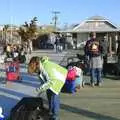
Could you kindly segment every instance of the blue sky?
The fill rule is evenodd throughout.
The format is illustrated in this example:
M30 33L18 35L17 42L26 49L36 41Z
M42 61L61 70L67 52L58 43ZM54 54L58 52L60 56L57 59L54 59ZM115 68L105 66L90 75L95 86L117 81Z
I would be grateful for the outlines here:
M49 24L52 22L52 18L53 16L52 11L60 11L58 23L60 25L68 24L79 23L84 20L92 16L97 15L103 16L111 21L116 24L120 25L120 0L0 0L0 24L10 24L8 23L17 24L22 24L26 21L28 21L32 19L35 15L37 17L40 24Z

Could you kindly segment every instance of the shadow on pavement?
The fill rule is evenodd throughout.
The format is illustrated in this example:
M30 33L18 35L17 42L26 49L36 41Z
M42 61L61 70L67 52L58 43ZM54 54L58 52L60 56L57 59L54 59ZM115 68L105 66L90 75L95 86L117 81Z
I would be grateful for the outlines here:
M4 95L0 95L0 105L3 109L3 111L4 115L8 117L10 113L11 108L15 106L19 100L26 96L27 97L31 97L22 93L11 90L4 88L0 88L0 91L4 93Z
M37 76L36 75L32 75L32 76L26 73L22 73L21 76L22 77L22 81L18 83L20 84L27 85L25 86L38 87L40 85L40 81L39 81Z
M107 75L102 78L104 78L112 80L120 80L120 76L111 75Z
M17 92L9 89L4 88L0 88L0 92L2 92L12 95L22 98L22 97L29 96L24 94L24 93Z
M61 105L61 109L65 110L69 112L76 113L74 114L79 114L86 117L92 118L96 120L120 120L116 118L110 116L104 115L97 113L86 110L74 107L68 105L62 104Z
M3 112L4 116L8 117L10 112L11 108L17 104L18 100L11 97L9 97L4 95L0 95L0 105L3 109Z
M23 80L22 81L17 83L27 86L35 87L35 88L40 86L40 83L39 83L32 81L34 82L31 82L28 80L29 81L25 80L27 81Z

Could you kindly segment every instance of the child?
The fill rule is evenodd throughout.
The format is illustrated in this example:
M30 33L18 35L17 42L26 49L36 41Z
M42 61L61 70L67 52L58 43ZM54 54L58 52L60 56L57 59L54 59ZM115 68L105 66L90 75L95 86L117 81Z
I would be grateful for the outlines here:
M78 91L80 88L84 87L83 74L83 72L81 68L80 69L80 64L77 64L78 67L74 66L72 67L71 65L68 69L68 72L65 85L67 92L73 93Z
M75 91L75 85L76 73L76 69L73 67L71 65L68 69L68 71L66 79L65 87L67 92L72 93L76 92Z

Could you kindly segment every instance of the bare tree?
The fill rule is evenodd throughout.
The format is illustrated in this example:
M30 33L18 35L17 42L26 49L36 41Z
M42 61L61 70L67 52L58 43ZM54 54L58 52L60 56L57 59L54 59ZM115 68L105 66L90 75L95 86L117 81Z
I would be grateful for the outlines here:
M35 17L29 22L31 23L26 22L23 24L25 25L23 25L19 28L18 32L21 37L22 41L24 41L28 42L28 40L33 40L36 35L37 30L37 26L36 21L37 23L37 17Z

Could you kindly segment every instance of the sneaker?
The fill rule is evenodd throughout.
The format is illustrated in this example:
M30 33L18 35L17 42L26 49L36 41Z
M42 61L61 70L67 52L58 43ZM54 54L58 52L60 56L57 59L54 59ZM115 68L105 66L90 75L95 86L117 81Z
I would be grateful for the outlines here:
M82 86L84 89L85 83L85 81L82 81Z
M96 85L93 83L91 83L91 86L94 87Z
M102 85L102 83L99 83L98 86L101 87Z

